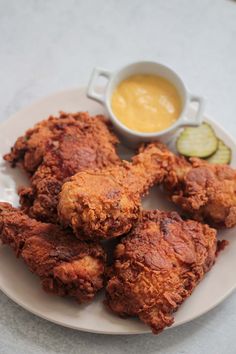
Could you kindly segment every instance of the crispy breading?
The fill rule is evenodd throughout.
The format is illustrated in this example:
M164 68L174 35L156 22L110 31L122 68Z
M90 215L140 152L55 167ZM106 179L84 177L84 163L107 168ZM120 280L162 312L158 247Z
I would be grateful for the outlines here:
M189 162L183 159L176 158L176 163L170 165L170 170L165 180L165 186L171 196L171 200L185 211L188 215L197 220L206 222L215 227L232 227L236 225L236 171L227 165L215 164L209 164L208 162L195 158L191 158Z
M18 139L11 152L3 158L15 165L18 161L23 163L24 168L29 172L33 174L31 179L32 187L28 188L22 188L20 191L20 202L23 208L30 216L46 222L57 222L57 212L58 194L64 181L69 177L80 171L93 168L102 168L116 164L119 164L120 160L115 151L115 145L118 141L116 137L110 131L105 117L101 116L91 117L86 113L67 114L61 113L60 117L51 117L47 120L38 123L35 127L26 132L25 136Z
M216 231L208 226L192 220L183 221L176 212L162 212L155 210L151 211L143 211L138 223L131 233L123 239L117 246L114 253L114 264L109 273L109 279L106 289L106 304L112 311L121 316L138 316L141 320L152 328L153 333L158 333L168 326L172 325L174 321L173 314L181 304L192 292L203 277L211 268L215 261L217 245L216 236Z
M107 168L102 170L88 171L81 172L75 175L67 182L63 186L59 198L58 211L61 222L66 226L71 226L77 236L86 239L97 238L106 239L119 236L129 231L139 216L141 207L140 197L147 193L148 189L155 183L160 183L163 179L166 171L166 167L169 163L169 157L172 156L161 143L153 143L141 148L139 154L132 158L132 162L123 161L121 165Z
M62 296L69 296L73 297L80 303L91 301L99 289L103 288L103 282L106 257L105 253L100 245L93 243L87 244L76 239L72 233L61 229L57 225L42 223L30 218L22 212L7 203L0 203L0 237L3 243L9 245L14 251L18 257L22 257L24 261L32 272L40 277L43 289L47 292Z

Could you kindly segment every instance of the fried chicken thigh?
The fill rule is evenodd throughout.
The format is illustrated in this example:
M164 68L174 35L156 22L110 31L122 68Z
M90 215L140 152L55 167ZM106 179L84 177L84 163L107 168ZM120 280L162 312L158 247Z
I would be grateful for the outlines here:
M109 279L106 289L106 304L112 311L121 316L136 316L152 328L153 333L158 333L168 326L172 325L174 321L173 314L185 299L190 296L195 287L201 280L206 272L210 270L215 261L217 246L216 231L208 226L192 220L183 221L176 212L162 212L155 210L151 211L143 211L138 223L131 233L127 236L117 245L114 255L115 261L109 273Z
M80 304L92 300L97 291L103 287L103 278L106 256L101 246L94 243L87 244L76 239L72 233L61 230L58 225L42 223L30 218L22 212L7 203L0 203L0 238L3 244L8 244L14 251L18 257L21 256L31 271L40 277L43 289L47 292L62 296L70 296L75 298Z
M59 198L58 211L61 222L66 226L71 226L78 237L85 239L97 238L106 239L119 236L129 231L139 216L141 206L140 197L145 194L152 185L162 181L171 155L161 143L152 143L140 150L139 154L132 158L132 162L123 161L123 165L115 166L103 170L87 171L81 172L75 175L67 182L63 186Z
M58 195L61 189L62 184L67 178L80 171L93 168L102 168L116 164L119 164L120 160L115 151L115 145L118 141L114 135L110 132L106 121L103 116L91 117L86 113L68 114L62 113L59 118L53 117L39 123L32 129L26 132L25 136L18 139L10 154L5 155L5 159L15 165L18 161L22 162L25 169L30 173L34 173L31 179L32 187L20 189L20 202L24 210L30 216L40 220L53 223L57 222L57 211Z
M176 157L175 163L170 165L170 169L165 179L165 188L169 191L172 201L183 209L188 215L197 220L206 222L215 227L232 227L236 225L236 171L227 165L211 164L205 161L195 158L191 158L189 162L182 158Z

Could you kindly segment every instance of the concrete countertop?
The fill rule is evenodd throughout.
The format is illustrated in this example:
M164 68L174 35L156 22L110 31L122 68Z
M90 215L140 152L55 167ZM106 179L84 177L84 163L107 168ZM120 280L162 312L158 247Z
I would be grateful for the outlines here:
M143 59L160 61L173 67L183 78L192 92L207 97L207 114L222 124L236 139L236 2L228 0L201 0L197 1L181 0L164 1L158 0L82 1L64 0L51 0L43 2L30 0L0 0L0 120L7 119L10 115L38 98L65 88L85 86L93 67L100 66L110 69L116 69L131 61ZM64 328L50 323L27 312L0 293L0 354L25 353L113 353L148 354L153 353L178 354L183 353L190 354L236 354L236 298L235 293L216 308L205 315L185 325L171 329L158 336L149 335L125 336L109 336L84 333Z

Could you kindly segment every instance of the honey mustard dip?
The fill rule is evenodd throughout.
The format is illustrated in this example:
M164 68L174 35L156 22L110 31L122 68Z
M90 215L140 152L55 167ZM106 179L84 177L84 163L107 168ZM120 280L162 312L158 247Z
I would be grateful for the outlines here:
M119 83L113 93L111 102L112 110L116 117L127 127L136 131L145 133L158 132L166 129L175 123L181 113L182 105L181 99L175 86L165 78L159 76L143 74L131 76Z

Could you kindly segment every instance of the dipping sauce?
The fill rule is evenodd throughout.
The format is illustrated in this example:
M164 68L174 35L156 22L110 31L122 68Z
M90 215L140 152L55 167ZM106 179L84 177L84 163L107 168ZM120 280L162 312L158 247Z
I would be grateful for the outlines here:
M116 88L113 93L111 102L112 110L115 115L124 125L133 130L146 133L157 132L164 130L173 125L180 115L182 108L182 104L180 96L177 90L173 84L163 77L153 75L141 74L131 76L121 82Z

